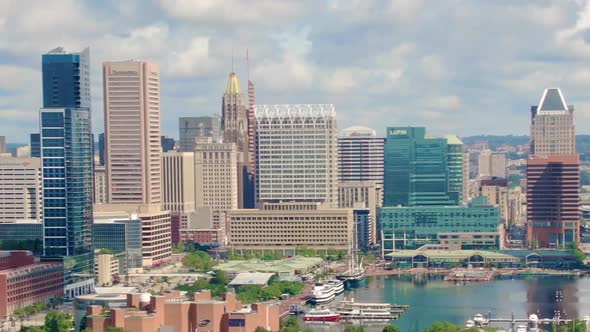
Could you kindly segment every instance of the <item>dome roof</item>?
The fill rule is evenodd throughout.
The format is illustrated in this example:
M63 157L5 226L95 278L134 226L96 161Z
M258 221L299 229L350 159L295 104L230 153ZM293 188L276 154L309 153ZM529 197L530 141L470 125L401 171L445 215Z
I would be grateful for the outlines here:
M376 137L376 131L370 128L361 126L353 126L342 130L340 134L341 137L359 136L364 137Z
M151 299L151 294L149 293L144 293L140 295L140 303L149 303Z

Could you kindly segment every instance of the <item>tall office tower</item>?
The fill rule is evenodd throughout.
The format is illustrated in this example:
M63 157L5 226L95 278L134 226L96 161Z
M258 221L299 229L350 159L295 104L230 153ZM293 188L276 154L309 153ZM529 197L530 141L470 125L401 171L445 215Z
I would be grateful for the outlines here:
M463 189L462 202L463 204L467 204L470 200L471 198L469 193L470 181L470 156L469 152L464 152L463 155L463 186L462 191Z
M174 151L175 147L175 142L174 138L170 138L166 136L161 136L161 146L162 152L165 152Z
M248 141L249 163L253 173L253 169L255 166L254 156L255 154L255 146L254 142L255 132L255 112L254 108L255 102L255 85L252 81L248 80Z
M443 138L427 138L425 127L388 127L384 150L384 207L403 206L457 205L459 201L459 193L449 191L449 175L448 158L449 153L447 139Z
M531 106L531 131L530 154L538 156L547 155L571 155L576 154L574 126L573 117L574 109L573 105L567 105L560 88L549 88L544 91L538 106Z
M384 138L377 137L375 130L364 127L351 127L343 130L338 137L339 182L362 181L374 181L378 187L382 188L383 184L383 174L384 168L383 154Z
M508 189L507 185L508 183L505 178L493 177L494 178L482 179L480 182L479 195L487 197L487 203L498 206L500 209L500 217L503 223L508 223Z
M532 156L527 163L527 239L530 244L535 243L542 247L565 247L566 243L579 242L580 237L579 230L579 154L568 155Z
M105 165L105 140L104 133L100 133L98 137L98 148L99 164L103 166Z
M238 208L238 174L236 145L233 143L214 143L210 137L198 137L194 154L195 164L195 207L209 207L214 211L219 211L223 212Z
M185 213L195 209L195 161L193 152L176 152L172 151L163 153L162 160L163 206L163 210L168 210L172 213Z
M62 48L57 48L42 56L43 100L43 107L40 111L40 149L43 178L43 199L44 259L62 261L66 267L65 272L65 289L66 297L71 298L78 294L90 292L92 288L94 267L93 261L92 228L93 198L93 141L90 102L90 85L89 50L86 49L80 53L68 53Z
M0 136L0 153L5 153L6 151L6 137L4 136Z
M447 141L447 156L448 178L448 189L449 195L458 203L463 202L463 142L455 135L445 135L444 137Z
M106 171L105 166L95 165L94 170L94 204L104 204L108 202L107 194L106 175Z
M527 162L527 240L531 243L537 243L542 247L553 246L562 247L571 242L579 242L579 206L580 202L579 191L580 187L579 176L579 156L575 150L575 137L573 119L574 107L566 103L560 90L553 88L544 90L539 106L531 106L531 156Z
M221 138L221 119L217 114L212 116L192 117L183 117L179 118L179 147L181 152L193 152L195 148L196 137L212 137L213 142L219 142Z
M0 157L0 223L11 222L19 220L42 220L42 177L40 160L37 158L26 158Z
M506 167L507 169L506 160L506 153L504 152L493 152L491 156L490 164L491 176L493 177L506 178Z
M161 158L160 125L160 77L158 64L142 61L121 61L103 63L105 127L107 186L109 203L141 204L161 204Z
M479 156L478 157L478 176L481 177L487 177L491 176L491 164L492 154L491 150L487 149L481 151Z
M325 202L331 207L337 207L338 158L336 113L333 105L328 104L320 105L255 105L256 127L256 183L257 205L266 202L294 201L305 202Z
M39 158L41 157L40 138L40 134L38 133L33 133L31 134L30 135L31 155L32 158Z
M241 92L237 74L231 72L229 78L227 87L222 99L222 118L223 142L236 144L238 163L238 204L240 208L252 208L254 204L254 198L251 171L249 152L248 123L248 113L246 107L244 95Z

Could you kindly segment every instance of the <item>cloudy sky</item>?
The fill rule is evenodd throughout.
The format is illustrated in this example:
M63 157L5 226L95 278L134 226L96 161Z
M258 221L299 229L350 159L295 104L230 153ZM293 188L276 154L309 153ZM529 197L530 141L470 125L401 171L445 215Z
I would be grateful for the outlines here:
M59 45L75 51L91 46L93 120L96 133L102 132L102 92L101 63L110 60L142 59L160 63L162 75L162 133L177 138L178 117L220 113L221 98L231 67L233 53L242 88L246 88L246 48L250 56L250 77L257 86L257 103L332 103L336 105L339 127L365 125L383 132L386 125L424 125L434 134L455 133L462 136L476 134L528 134L530 104L537 104L545 87L561 87L568 103L576 106L577 132L590 134L590 3L579 0L530 1L486 0L162 0L1 0L0 8L0 135L6 135L9 142L27 142L28 133L35 131L38 125L37 114L41 101L40 55Z

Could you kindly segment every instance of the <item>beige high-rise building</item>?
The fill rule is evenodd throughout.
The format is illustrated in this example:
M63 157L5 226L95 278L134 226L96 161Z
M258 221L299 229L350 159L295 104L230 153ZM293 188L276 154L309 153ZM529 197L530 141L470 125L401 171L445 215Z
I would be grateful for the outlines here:
M104 97L105 146L105 154L107 174L107 192L110 203L135 204L161 204L162 199L161 184L160 104L160 76L158 64L142 61L121 61L103 63Z
M193 152L167 152L162 154L163 209L173 212L183 213L194 210L195 206L195 161Z
M488 204L497 205L500 209L500 215L502 223L506 223L508 219L508 208L509 210L508 201L508 190L506 186L490 184L491 185L485 185L485 184L481 186L481 195L487 197Z
M372 217L371 233L369 237L369 243L377 243L376 225L377 211L381 204L381 189L376 181L360 181L358 182L340 182L338 185L338 208L368 208Z
M493 152L487 148L481 152L478 158L478 177L495 177L506 178L506 156L505 152Z
M108 202L107 195L106 172L105 166L95 165L94 170L94 204L104 204Z
M557 155L571 155L576 154L575 141L575 128L573 120L574 107L566 103L560 88L545 89L538 106L531 106L531 130L530 155L540 156Z
M237 156L236 145L233 143L214 143L210 137L198 137L194 155L195 165L195 207L209 207L216 211L220 211L224 212L238 208L238 179Z
M318 203L263 203L260 209L243 209L228 211L227 215L228 225L228 238L229 246L234 250L272 250L292 253L297 247L304 247L317 250L345 250L349 248L353 237L353 226L354 218L352 209L342 209L322 208L322 204Z
M119 272L119 261L115 257L115 255L111 254L97 253L94 258L95 270L96 286L112 286L113 282L113 276Z
M479 156L478 157L478 176L481 177L486 177L491 176L491 157L492 153L491 150L487 149L482 151L481 151Z
M17 220L42 220L42 181L41 164L39 158L28 158L0 157L0 223L5 222L13 222Z
M133 214L135 219L140 218L142 226L141 235L142 254L143 266L154 266L166 261L170 258L172 245L171 240L171 223L169 211L162 211L160 204L102 204L94 206L94 217L99 219L110 218L129 219L129 213Z

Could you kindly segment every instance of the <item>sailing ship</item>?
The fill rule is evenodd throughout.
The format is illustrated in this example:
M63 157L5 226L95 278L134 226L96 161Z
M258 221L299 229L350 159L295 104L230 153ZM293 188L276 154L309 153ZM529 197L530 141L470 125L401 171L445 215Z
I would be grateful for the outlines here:
M362 263L362 258L359 263L358 256L357 241L356 237L357 237L356 221L353 227L353 238L348 250L348 269L342 273L336 276L337 279L344 281L347 288L353 288L359 286L364 280L366 275L366 271Z

